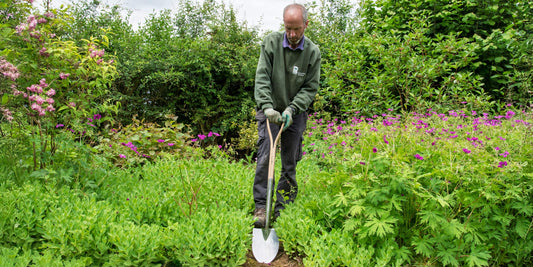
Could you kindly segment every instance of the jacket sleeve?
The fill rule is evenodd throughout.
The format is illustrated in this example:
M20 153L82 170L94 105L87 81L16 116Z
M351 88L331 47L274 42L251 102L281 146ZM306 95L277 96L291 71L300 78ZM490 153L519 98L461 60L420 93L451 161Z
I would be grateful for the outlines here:
M267 108L273 108L272 91L272 82L271 82L273 67L273 54L271 50L268 46L269 46L267 41L264 41L261 46L261 51L256 72L255 81L254 97L257 105L261 110L265 110Z
M309 63L308 74L304 83L292 101L289 106L293 107L296 111L297 114L306 111L315 98L317 92L318 92L320 76L321 58L320 52L317 48L313 54Z

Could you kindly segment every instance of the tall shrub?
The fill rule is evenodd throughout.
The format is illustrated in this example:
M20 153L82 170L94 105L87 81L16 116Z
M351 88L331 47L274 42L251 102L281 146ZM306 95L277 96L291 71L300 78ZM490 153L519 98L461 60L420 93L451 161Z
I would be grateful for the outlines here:
M409 1L399 0L401 1L379 0L381 1L363 1L361 11L363 28L372 33L380 33L394 31L398 32L397 36L400 37L409 32L409 25L417 18L416 14L425 14L431 26L426 35L431 38L453 34L463 38L471 38L477 43L478 47L475 51L476 61L468 66L468 70L483 77L485 91L495 100L503 101L508 100L524 102L528 102L527 94L523 94L523 89L532 86L530 81L522 84L512 77L523 74L520 65L515 65L516 59L524 56L513 48L513 43L518 42L522 45L531 46L526 44L531 35L531 3L522 0L504 1L497 0L487 1L478 0L472 1L429 1L425 0ZM531 52L527 57L531 58Z
M124 112L130 116L136 114L148 120L158 120L165 114L176 114L178 122L194 125L197 131L205 132L213 128L220 132L225 132L234 129L234 122L245 119L249 116L249 109L254 105L252 97L254 76L258 51L256 30L247 28L245 24L240 24L232 8L210 1L202 5L183 0L179 5L180 9L174 14L168 10L152 15L141 28L138 33L144 40L133 54L123 56L119 70L122 74L114 85L123 95Z

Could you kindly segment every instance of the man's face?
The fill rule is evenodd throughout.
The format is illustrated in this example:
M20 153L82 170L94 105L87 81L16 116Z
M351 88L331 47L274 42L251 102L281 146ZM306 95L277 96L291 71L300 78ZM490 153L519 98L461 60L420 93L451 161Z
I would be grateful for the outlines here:
M284 21L286 34L290 45L294 48L297 47L304 34L304 32L308 25L308 21L303 22L302 12L298 9L288 9L284 16Z

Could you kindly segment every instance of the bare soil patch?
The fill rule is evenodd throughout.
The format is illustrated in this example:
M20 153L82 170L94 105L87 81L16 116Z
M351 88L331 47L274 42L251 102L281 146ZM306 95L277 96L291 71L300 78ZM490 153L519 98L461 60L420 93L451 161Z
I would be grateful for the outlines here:
M289 267L303 267L303 260L299 257L292 258L284 251L282 243L280 241L280 245L279 249L278 254L274 260L274 261L268 264L262 263L257 262L254 257L251 248L247 255L247 259L244 265L241 266L246 267L264 266Z

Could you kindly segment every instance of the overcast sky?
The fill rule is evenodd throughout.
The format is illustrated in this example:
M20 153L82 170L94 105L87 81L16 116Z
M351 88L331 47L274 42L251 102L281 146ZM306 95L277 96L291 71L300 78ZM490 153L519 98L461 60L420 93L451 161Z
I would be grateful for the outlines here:
M217 0L233 6L237 13L238 20L246 20L249 26L260 26L261 29L266 31L270 30L274 31L279 30L282 19L283 8L287 5L295 2L304 4L312 0L266 0ZM173 9L177 8L178 0L99 0L112 5L117 4L128 9L133 11L129 21L135 29L139 24L144 22L145 17L152 13L165 9ZM52 6L57 7L61 4L70 3L77 0L52 0ZM45 0L35 0L34 6L41 6Z

